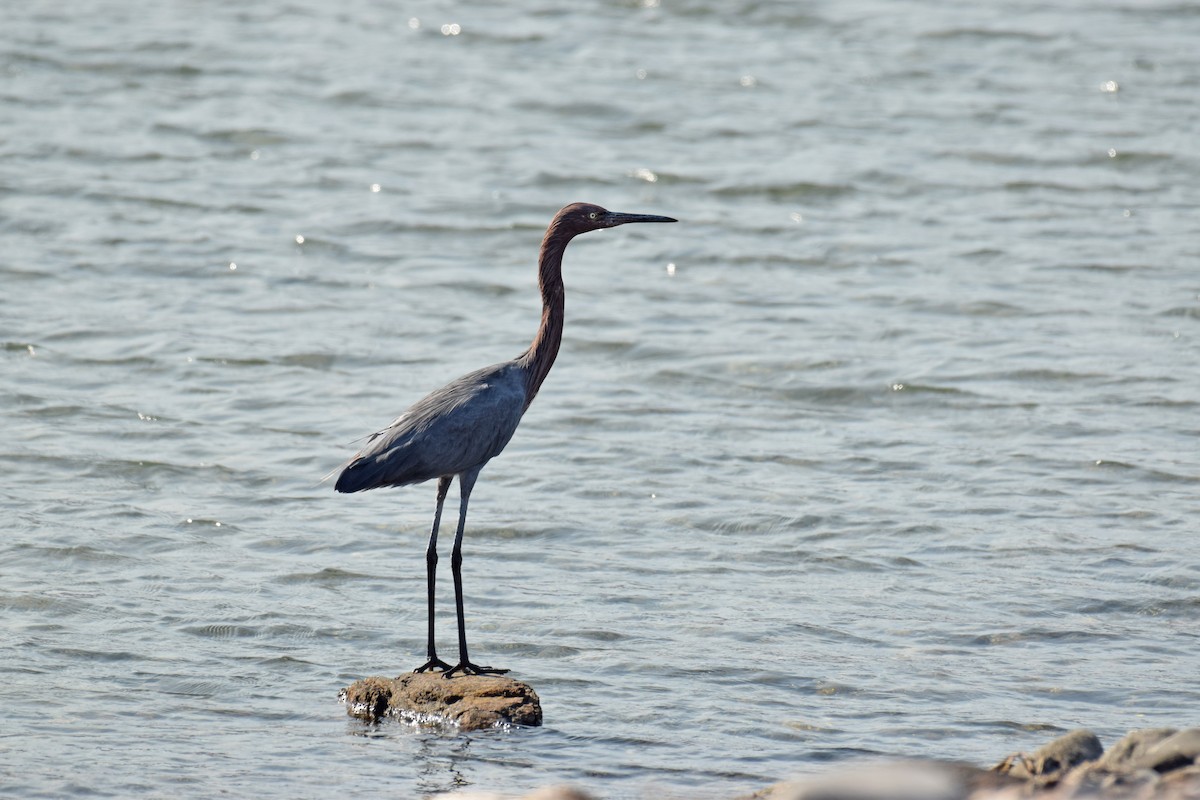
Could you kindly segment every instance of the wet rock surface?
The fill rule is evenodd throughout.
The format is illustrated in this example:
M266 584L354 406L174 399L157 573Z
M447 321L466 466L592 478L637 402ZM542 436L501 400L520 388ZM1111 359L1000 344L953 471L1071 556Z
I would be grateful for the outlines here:
M407 673L396 678L370 677L356 682L339 693L350 715L372 722L392 717L413 724L436 726L451 726L466 730L516 725L541 726L542 713L538 696L528 684L502 676L457 676L447 679L440 673Z

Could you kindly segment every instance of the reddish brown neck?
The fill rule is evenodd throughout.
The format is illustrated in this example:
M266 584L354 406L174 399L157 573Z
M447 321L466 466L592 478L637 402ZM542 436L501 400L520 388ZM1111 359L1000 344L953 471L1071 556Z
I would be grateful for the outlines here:
M538 281L543 303L542 317L538 330L529 349L517 359L527 370L526 409L533 400L553 365L561 345L565 308L565 294L561 271L563 252L573 235L559 230L553 224L543 238L539 258L539 272Z

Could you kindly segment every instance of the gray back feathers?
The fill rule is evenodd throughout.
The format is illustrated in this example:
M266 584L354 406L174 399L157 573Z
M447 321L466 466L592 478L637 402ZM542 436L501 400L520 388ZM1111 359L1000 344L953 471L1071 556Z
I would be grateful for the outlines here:
M422 482L437 477L456 475L470 469L480 467L503 450L517 428L526 406L526 371L513 360L467 374L418 401L385 429L375 434L342 472L335 487L338 492L356 492L384 486L398 486Z

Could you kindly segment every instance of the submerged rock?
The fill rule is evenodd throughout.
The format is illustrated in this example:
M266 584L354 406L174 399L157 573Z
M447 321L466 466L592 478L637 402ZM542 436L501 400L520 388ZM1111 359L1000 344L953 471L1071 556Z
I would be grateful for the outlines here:
M514 725L537 726L542 723L542 713L538 696L528 684L502 676L458 676L447 679L439 673L407 673L396 678L368 677L342 690L340 697L346 704L349 715L373 722L391 716L413 724L454 726L466 730Z

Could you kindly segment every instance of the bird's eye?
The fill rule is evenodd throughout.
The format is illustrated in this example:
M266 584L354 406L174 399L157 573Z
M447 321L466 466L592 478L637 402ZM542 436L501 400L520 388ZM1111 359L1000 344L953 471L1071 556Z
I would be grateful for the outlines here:
M598 213L594 211L589 213L589 219L590 219L594 220L598 218Z

